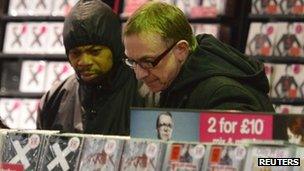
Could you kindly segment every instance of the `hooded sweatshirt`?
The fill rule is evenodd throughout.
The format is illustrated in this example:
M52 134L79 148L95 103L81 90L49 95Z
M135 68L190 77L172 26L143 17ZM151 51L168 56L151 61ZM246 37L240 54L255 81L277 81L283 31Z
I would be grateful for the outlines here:
M274 111L267 94L269 91L269 87L268 80L265 74L263 64L253 59L251 59L230 46L219 41L211 35L203 34L196 37L199 46L190 54L182 67L180 72L177 77L167 89L161 93L160 102L161 107L180 108L207 109L238 110L247 111Z
M42 97L40 106L38 112L38 120L37 127L41 129L51 129L60 130L63 132L78 132L99 134L122 135L129 135L130 109L131 106L136 106L139 102L137 91L137 82L133 73L129 68L122 63L122 59L124 50L121 40L121 28L119 19L106 4L99 0L81 0L73 7L70 13L66 18L64 23L63 38L67 56L70 50L78 46L91 45L103 45L109 47L113 55L113 66L109 72L103 76L103 80L96 84L88 84L81 80L77 73L68 78L58 85L53 87Z

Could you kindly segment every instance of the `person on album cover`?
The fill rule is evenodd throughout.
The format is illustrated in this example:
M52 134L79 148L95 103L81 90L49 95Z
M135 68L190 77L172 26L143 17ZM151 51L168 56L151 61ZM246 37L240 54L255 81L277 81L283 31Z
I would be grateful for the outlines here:
M280 37L278 42L277 43L276 47L279 54L279 56L286 56L299 57L300 55L301 48L301 44L296 36L297 32L292 30L295 30L294 25L293 23L288 23L287 28L287 33L284 34ZM297 26L301 27L300 25Z
M274 14L278 13L278 5L277 0L254 0L253 5L254 8L257 12L257 14ZM260 5L257 4L260 3Z
M277 97L284 98L295 98L297 97L297 93L298 87L297 83L292 75L288 74L288 72L291 67L291 65L286 65L285 70L285 75L282 75L277 83L276 82L275 88L275 92L277 96Z
M260 26L260 33L257 34L253 37L254 38L250 40L248 44L249 50L250 55L255 55L270 56L272 53L272 44L269 38L270 35L269 34L273 32L268 31L274 28L271 25L268 30L267 24L263 23Z
M284 14L295 14L299 15L303 14L304 10L304 1L302 0L281 0L280 3L280 7Z
M60 130L63 132L71 132L114 135L129 135L130 112L129 108L137 104L138 100L137 87L137 82L131 70L122 63L124 48L121 39L121 25L119 17L114 13L110 7L100 0L80 0L72 9L64 21L63 36L64 45L68 59L71 65L75 69L75 74L69 77L61 83L53 87L43 96L39 107L37 129Z
M304 121L303 117L288 117L287 124L286 132L288 137L288 141L291 143L302 145L304 145Z
M159 139L167 141L171 140L172 136L173 128L174 124L173 123L172 114L169 112L162 112L158 115L156 123L157 136L158 138Z
M160 92L159 107L164 108L216 109L229 110L256 111L274 111L273 107L267 94L269 91L269 84L265 73L263 64L256 60L250 58L228 45L221 42L211 35L207 34L202 34L195 37L187 19L183 12L175 6L162 2L148 2L142 6L130 17L125 25L123 32L123 40L125 47L126 58L124 60L126 65L133 69L137 79L143 82L154 93Z

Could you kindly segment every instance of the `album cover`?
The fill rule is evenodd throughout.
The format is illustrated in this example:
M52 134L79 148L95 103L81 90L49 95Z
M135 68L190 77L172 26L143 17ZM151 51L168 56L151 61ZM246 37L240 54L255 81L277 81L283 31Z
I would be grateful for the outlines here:
M123 139L115 138L107 138L102 136L98 137L95 137L89 136L84 138L84 142L81 156L79 164L79 170L82 171L92 171L96 170L103 171L118 171L119 169L119 165L123 149L124 141Z
M128 17L132 15L134 11L136 11L140 6L149 1L150 0L124 0L123 5L123 10L121 14L121 17Z
M302 67L298 64L276 64L275 67L273 75L274 76L273 83L273 87L271 95L271 97L287 99L292 99L297 98L301 96L299 91L300 81L299 79L302 77L300 73L301 73Z
M30 11L30 7L32 2L32 0L9 0L8 13L8 15L15 16L26 16L31 15L32 11Z
M244 170L244 167L246 159L247 153L247 149L245 146L241 145L233 144L235 145L213 145L211 146L209 156L207 168L208 171L222 170L235 171L239 171Z
M38 162L40 157L40 153L43 145L43 135L27 133L23 132L8 132L6 136L6 140L4 143L4 149L2 155L2 161L6 163L17 164L22 164L24 169L25 170L29 171L34 170L36 170L38 166Z
M26 53L28 50L28 45L27 47L28 42L29 28L29 24L25 22L24 23L20 23L8 22L6 25L5 37L4 40L3 53Z
M44 88L45 77L46 69L46 62L41 60L41 61L28 60L24 60L22 63L21 76L19 90L22 92L43 92Z
M33 22L28 24L29 28L28 39L28 52L31 53L39 53L39 54L43 53L47 50L48 46L49 36L48 37L49 29L48 23L44 22L40 23L36 22Z
M203 6L206 7L215 7L218 15L222 15L225 14L226 2L226 0L203 0ZM230 1L232 0L227 0Z
M30 3L30 7L29 11L31 12L31 15L40 16L49 16L51 14L53 2L57 1L58 0L53 1L55 0L31 0Z
M266 0L252 0L251 12L252 14L263 15L272 15L281 14L282 12L278 0L270 0L264 1Z
M303 106L287 105L274 105L275 112L279 114L304 114L304 108Z
M55 22L53 23L47 23L47 27L49 28L48 33L47 49L46 49L45 53L54 54L65 54L65 49L63 43L63 39L62 35L63 29L63 23L61 22Z
M173 170L186 171L199 170L203 170L203 165L204 161L206 158L206 146L205 144L189 142L170 142L167 146L166 154L162 169L163 170L169 171Z
M191 13L191 9L194 7L198 6L199 0L176 0L175 2L175 6L176 6L183 11L183 12L186 16L190 17Z
M248 55L255 56L257 55L262 56L271 56L273 55L273 51L275 36L277 30L277 25L274 23L258 23L254 22L250 24L250 26L246 48L246 52L244 52Z
M139 170L156 171L161 170L162 165L165 152L166 145L164 142L155 140L139 139L129 139L124 145L124 149L122 154L120 170L123 171L141 171Z
M284 171L289 171L293 168L292 167L284 166L285 167L279 166L258 166L258 158L290 158L294 156L293 151L291 147L277 145L277 146L257 145L250 145L249 150L246 161L245 168L244 170L249 171L260 171L264 170L273 171L279 171L277 170Z
M23 99L22 102L22 112L19 119L19 128L22 129L36 129L37 113L37 112L39 105L40 100L38 99Z
M219 38L219 35L220 25L216 24L191 24L193 31L194 35L203 34L210 34L214 36L215 38Z
M48 62L47 64L46 77L44 91L48 91L51 87L65 80L65 79L73 74L74 74L74 70L71 66L69 62Z
M38 169L40 171L61 170L77 170L78 162L79 162L80 154L82 147L82 137L57 135L51 135L46 142L46 144L41 156L40 163Z
M275 47L274 54L277 56L282 57L286 56L295 57L299 57L303 56L303 49L301 48L303 45L304 26L303 24L296 22L292 23L281 23L277 24L280 29L278 29L275 43Z
M3 123L4 121L4 124L13 129L16 129L20 127L19 122L20 122L19 119L22 112L22 103L21 99L13 98L0 98L0 116Z
M304 126L304 115L300 114L281 114L277 115L274 115L273 124L273 130L277 130L273 132L273 139L281 140L285 140L287 142L292 143L290 144L304 145L304 134L303 130Z
M55 0L57 1L53 1L52 15L57 16L65 16L69 13L71 9L78 1L79 0Z
M304 12L304 2L301 0L281 0L280 3L280 8L282 9L282 13L286 15L302 15Z
M1 78L1 86L0 91L3 92L18 92L19 90L20 79L21 69L21 62L19 61L2 61L1 64L1 71L2 69Z

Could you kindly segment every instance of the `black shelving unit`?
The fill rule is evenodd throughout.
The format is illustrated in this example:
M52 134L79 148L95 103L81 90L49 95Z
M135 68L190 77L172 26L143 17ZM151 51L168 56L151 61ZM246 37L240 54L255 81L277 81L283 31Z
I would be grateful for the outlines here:
M10 54L0 53L0 60L14 60L18 59L25 60L44 60L61 61L66 61L67 59L66 55L64 54Z
M280 105L281 104L289 105L302 106L304 105L304 99L302 98L287 99L279 98L271 98L271 102L274 104Z
M64 21L64 17L62 16L13 16L3 15L1 18L2 21L5 22L62 22Z
M2 0L1 3L2 8L2 12L0 16L0 46L1 53L4 43L4 39L5 35L6 24L10 22L63 22L65 17L61 16L11 16L7 15L8 13L8 8L9 0ZM0 72L2 73L4 67L6 62L10 61L14 62L21 64L23 60L35 60L56 61L67 61L67 58L65 54L26 54L28 53L22 54L12 54L0 53ZM42 97L43 93L28 93L16 91L4 91L6 92L1 91L0 94L0 98L33 98L37 99ZM0 78L0 85L1 83L1 76Z
M283 56L285 57L277 56L252 56L252 58L255 58L263 62L267 63L284 64L304 64L304 57L299 57Z
M291 22L289 21L296 22L303 22L304 20L304 15L257 15L249 14L249 20L252 22Z

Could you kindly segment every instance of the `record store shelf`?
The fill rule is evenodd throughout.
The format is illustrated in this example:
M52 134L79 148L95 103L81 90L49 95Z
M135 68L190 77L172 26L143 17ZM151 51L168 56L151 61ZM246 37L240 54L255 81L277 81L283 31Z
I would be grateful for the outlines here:
M66 61L67 59L66 55L64 54L12 54L0 53L0 60L2 59L7 60L14 59L31 60L44 60L61 61Z
M276 15L263 15L249 14L249 20L251 20L251 22L277 22L275 21L284 22L292 21L295 22L303 22L304 20L304 15L282 15L284 14Z
M274 104L278 104L293 105L304 105L304 99L302 98L287 99L283 98L271 98L271 102Z
M7 22L21 22L30 21L32 22L37 21L50 22L54 21L55 22L62 22L64 21L64 17L62 16L11 16L5 15L1 17L1 20Z
M286 64L304 64L304 57L299 57L285 56L281 57L283 56L262 56L256 55L258 56L251 56L254 58L259 60L263 62L269 63Z

